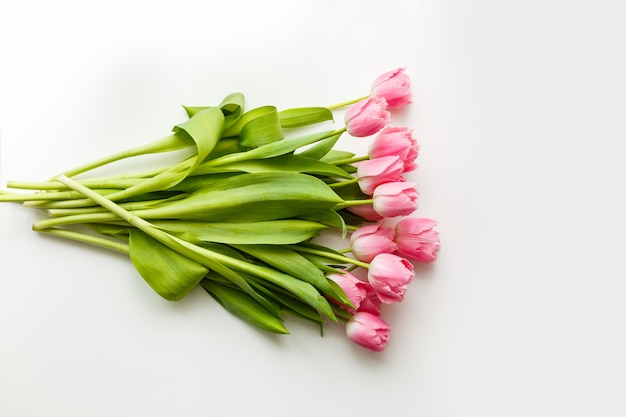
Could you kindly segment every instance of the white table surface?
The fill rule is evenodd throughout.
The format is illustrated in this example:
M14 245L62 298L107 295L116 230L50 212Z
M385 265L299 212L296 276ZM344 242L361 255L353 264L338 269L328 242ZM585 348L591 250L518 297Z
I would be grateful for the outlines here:
M250 107L269 104L279 107L324 105L365 94L374 76L403 65L413 80L415 104L396 121L413 127L421 145L418 170L410 175L420 190L419 215L440 220L442 248L438 262L418 271L404 302L383 312L393 328L387 351L376 355L348 342L341 327L328 325L323 339L312 325L291 319L288 323L292 335L279 337L262 334L225 312L200 289L179 303L166 302L150 290L124 256L30 232L30 226L41 214L12 204L0 204L0 416L316 416L320 415L395 416L617 416L626 413L622 395L626 388L624 325L626 287L624 198L625 78L623 15L618 2L604 1L297 1L181 2L113 1L97 3L64 1L4 2L0 5L0 180L41 180L78 163L163 136L185 117L180 105L216 104L226 93L243 91ZM344 141L344 149L364 150L365 142Z

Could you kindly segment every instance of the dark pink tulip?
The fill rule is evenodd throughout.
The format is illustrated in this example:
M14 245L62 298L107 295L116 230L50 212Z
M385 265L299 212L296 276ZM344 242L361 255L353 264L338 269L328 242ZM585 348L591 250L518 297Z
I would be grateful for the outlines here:
M362 280L350 273L337 273L328 275L328 278L338 284L357 310L360 307L361 303L367 296L369 283ZM345 310L354 313L356 310L345 307Z
M376 212L372 204L368 204L366 205L357 205L348 207L347 210L365 220L370 221L375 221L382 220L383 216Z
M368 280L376 292L379 299L385 304L401 302L404 298L405 293L408 285L414 278L413 265L406 259L393 254L380 254L371 261L368 273Z

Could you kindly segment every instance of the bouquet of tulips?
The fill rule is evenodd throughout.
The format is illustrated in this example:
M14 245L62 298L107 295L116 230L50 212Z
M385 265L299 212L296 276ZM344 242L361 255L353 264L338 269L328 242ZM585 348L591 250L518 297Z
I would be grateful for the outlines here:
M410 105L412 98L408 76L402 67L376 78L367 96L332 106L293 108L280 111L272 105L244 111L244 96L240 93L230 94L214 107L184 107L189 118L173 127L172 133L154 142L118 153L67 171L43 182L8 181L7 190L0 191L0 202L17 202L46 212L49 216L33 224L33 230L128 254L136 270L156 293L168 300L179 300L199 285L228 311L262 330L285 334L284 315L293 315L322 325L327 322L345 322L346 335L354 342L373 351L384 351L391 326L381 318L381 305L400 302L415 274L411 261L434 262L440 246L435 220L410 216L417 209L415 184L406 181L403 175L414 170L419 148L410 128L390 126L391 111ZM189 151L175 163L139 172L121 172L103 177L94 176L93 170L120 160L183 149ZM341 135L372 138L367 156L335 149ZM343 128L303 134L300 129L334 121L335 111L345 108ZM332 232L349 244L347 248L332 248L320 242L320 237Z

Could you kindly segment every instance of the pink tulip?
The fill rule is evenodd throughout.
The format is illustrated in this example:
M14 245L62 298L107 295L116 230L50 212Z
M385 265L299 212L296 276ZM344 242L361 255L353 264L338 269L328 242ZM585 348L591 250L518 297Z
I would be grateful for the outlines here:
M410 79L404 72L404 67L388 72L376 78L372 85L371 96L376 97L384 97L388 104L388 109L399 109L412 103L412 96L410 88Z
M377 224L372 224L360 228L352 233L350 237L352 254L358 259L365 262L369 262L377 255L381 253L392 253L396 250L394 239L394 230L390 228Z
M389 182L378 186L374 191L373 196L373 206L375 211L384 217L393 217L409 215L417 209L417 201L418 193L416 189L415 184L407 182Z
M415 161L419 152L419 147L417 142L412 135L412 131L405 127L386 127L381 131L377 137L372 143L369 150L369 155L370 159L374 159L392 155L397 156L403 163L403 172L409 172L416 169Z
M363 137L375 134L388 124L390 119L390 114L387 110L387 104L384 98L380 97L371 97L360 101L350 107L347 111L344 117L347 131L350 135L357 137Z
M368 280L374 289L381 302L386 304L399 302L403 300L408 284L414 279L413 265L406 259L393 254L380 254L372 260L369 267L368 276Z
M433 220L425 218L405 218L398 222L395 227L396 236L395 241L397 245L397 254L416 260L423 262L434 262L437 258L437 253L440 247L439 232L433 229L438 223Z
M365 282L366 297L361 301L358 310L360 312L367 312L374 315L379 316L382 302L381 301L376 293L376 292L369 282Z
M355 214L365 220L370 221L377 221L383 219L383 217L375 211L373 205L369 204L367 205L357 205L348 207L347 210L354 214Z
M357 170L355 176L358 180L358 184L362 192L368 195L372 195L376 187L381 184L389 182L403 181L402 173L404 165L398 156L384 156L384 157L367 160L358 163Z
M337 283L355 307L355 309L351 309L346 306L344 310L354 313L360 306L363 300L367 297L370 284L362 280L350 273L336 273L328 275L328 278Z
M351 341L363 347L376 352L380 352L384 350L388 341L391 326L378 316L365 312L358 312L346 323L346 334Z

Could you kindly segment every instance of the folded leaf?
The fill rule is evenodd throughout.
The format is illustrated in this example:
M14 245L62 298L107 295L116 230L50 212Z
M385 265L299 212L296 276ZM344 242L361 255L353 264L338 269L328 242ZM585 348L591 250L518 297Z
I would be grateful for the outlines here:
M130 232L129 248L131 261L139 273L152 288L156 292L164 298L173 301L180 300L192 289L196 286L208 272L207 268L167 247L138 229L133 228Z
M272 106L264 106L256 110L256 116L247 122L242 128L238 136L240 145L247 147L254 148L271 143L282 140L284 137L281 127L276 108Z
M333 115L332 111L324 107L309 107L305 108L294 108L281 111L278 114L282 128L290 128L301 127L325 121L333 121Z

